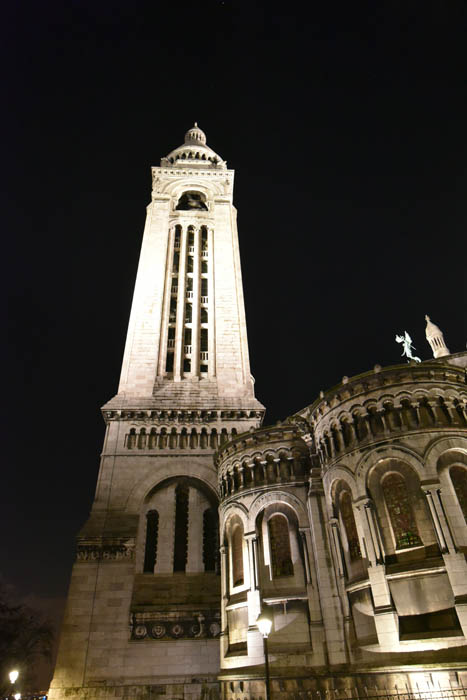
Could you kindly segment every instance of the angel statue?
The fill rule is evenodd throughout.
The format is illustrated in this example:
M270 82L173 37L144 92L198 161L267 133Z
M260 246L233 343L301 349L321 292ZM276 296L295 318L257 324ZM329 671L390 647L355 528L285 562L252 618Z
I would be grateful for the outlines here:
M402 356L406 356L408 359L407 361L413 360L417 362L421 362L420 358L412 354L412 350L416 350L412 343L412 340L409 334L405 330L405 336L400 335L396 335L395 339L397 343L402 343L403 347L403 351Z

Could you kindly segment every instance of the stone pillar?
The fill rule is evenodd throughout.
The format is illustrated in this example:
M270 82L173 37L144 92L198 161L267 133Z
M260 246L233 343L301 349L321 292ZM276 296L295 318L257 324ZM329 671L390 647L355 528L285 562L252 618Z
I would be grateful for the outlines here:
M331 541L333 545L334 554L334 558L337 570L339 577L343 578L345 575L345 561L342 549L341 541L340 536L339 523L337 518L330 518L329 523L330 525Z
M248 553L249 581L249 589L247 593L248 611L247 647L249 663L256 665L264 663L263 638L257 627L256 621L261 611L262 603L260 589L260 582L258 578L259 568L256 558L258 553L257 548L257 536L255 531L246 533L244 536L247 543Z
M256 555L254 546L253 542L256 541L256 532L251 532L249 533L245 533L244 538L247 544L248 559L249 575L249 579L250 591L254 591L259 588L259 584L257 574L257 568L255 559Z
M174 381L181 381L183 369L184 324L186 299L186 270L187 248L187 242L188 238L187 227L183 225L182 229L178 278L178 289L176 323L174 359Z
M214 231L212 227L208 227L208 375L211 379L216 376L216 349L215 336L216 332L215 321L215 314L214 261Z
M188 531L188 549L186 569L186 573L194 573L204 571L203 554L203 512L208 506L204 498L197 489L189 488Z
M361 516L361 523L363 527L364 537L369 563L368 574L372 592L375 609L375 623L379 644L386 650L397 649L399 644L399 636L398 615L393 605L388 582L386 576L384 561L384 550L378 524L375 515L373 502L369 499L365 499L355 505Z
M299 532L301 540L302 546L303 555L305 572L305 579L307 585L312 583L310 567L308 548L307 540L306 535L306 531L302 528L300 528Z
M445 521L444 526L444 529L440 519L440 513L439 513L435 503L433 491L437 495L437 491L426 487L422 487L425 496L440 549L443 554L450 550L455 552L450 532ZM448 535L448 537L451 547L449 547L445 535Z
M163 573L173 573L174 536L175 526L175 484L167 488L167 497L161 502L157 504L157 509L159 513L158 540L157 558L154 570L154 574Z
M200 286L200 229L197 225L194 230L193 272L193 297L192 320L192 342L191 365L191 377L199 377L200 351Z
M311 533L320 604L323 618L325 634L325 641L329 663L334 664L348 663L347 657L341 604L333 569L329 567L330 551L326 529L324 493L321 480L320 469L311 469L310 489L308 497L308 510L311 529Z
M388 651L397 649L399 645L399 636L398 615L393 605L384 565L376 565L368 568L368 574L372 592L375 609L375 623L379 644L383 649Z
M365 499L356 503L356 507L361 516L360 522L363 528L366 551L370 566L378 565L384 563L384 552L378 524L375 515L373 502L369 499Z
M221 562L221 621L220 648L221 658L224 658L228 650L229 641L228 634L228 628L226 607L228 603L229 596L228 591L228 578L229 574L228 565L228 546L223 544L220 548Z
M427 499L428 505L442 553L448 577L453 591L456 611L464 634L467 638L467 563L464 554L458 552L453 537L446 515L442 499L441 489L435 487L422 487Z
M159 377L165 375L168 344L168 332L170 305L171 301L172 275L174 249L175 231L175 226L172 226L169 232L168 251L168 263L166 269L166 274L165 287L166 291L165 298L162 310L161 333L160 350L159 354L158 373Z

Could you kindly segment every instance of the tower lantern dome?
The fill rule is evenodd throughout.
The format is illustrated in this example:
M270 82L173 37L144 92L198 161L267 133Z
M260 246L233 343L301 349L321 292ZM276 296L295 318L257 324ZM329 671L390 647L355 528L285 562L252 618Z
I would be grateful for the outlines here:
M425 332L427 340L431 347L434 357L437 358L451 354L445 343L443 334L439 327L431 321L429 316L425 314L425 319L427 323Z
M227 165L225 161L207 145L206 134L199 128L197 123L195 122L193 127L188 130L185 134L184 143L169 153L167 157L161 159L161 166L189 167L199 169L227 169Z
M193 127L186 132L184 140L184 144L196 145L201 144L206 146L206 136L204 132L199 128L197 122L195 122Z

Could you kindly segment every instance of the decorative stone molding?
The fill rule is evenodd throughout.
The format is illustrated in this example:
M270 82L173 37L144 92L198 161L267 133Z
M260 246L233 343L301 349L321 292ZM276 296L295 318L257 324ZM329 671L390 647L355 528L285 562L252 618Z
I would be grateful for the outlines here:
M80 541L77 546L76 560L82 562L92 562L130 560L134 559L135 545L134 540L105 541L99 540L92 540Z
M162 426L170 424L210 424L214 422L233 421L241 421L262 420L264 414L264 410L227 410L223 409L209 410L156 410L118 409L106 408L104 405L102 412L105 422L115 421L134 422L145 425L156 426Z
M143 612L133 613L130 618L130 640L135 641L165 641L184 639L194 640L201 639L217 639L221 633L220 612L214 613L210 610L192 612Z
M237 431L235 427L229 431L225 428L219 429L204 425L196 428L187 425L177 428L164 425L160 427L131 427L124 437L124 449L134 451L143 451L184 450L191 451L195 449L207 450L206 449L216 450L231 439L237 437Z

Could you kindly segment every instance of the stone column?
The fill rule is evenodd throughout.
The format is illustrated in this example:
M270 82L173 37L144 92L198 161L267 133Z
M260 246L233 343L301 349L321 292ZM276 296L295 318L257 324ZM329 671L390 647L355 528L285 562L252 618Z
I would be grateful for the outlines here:
M155 574L164 573L173 573L174 536L175 528L175 484L167 488L167 494L163 501L157 504L157 509L159 513L158 538L157 557L154 572Z
M178 280L178 295L176 321L174 367L174 381L181 381L183 370L184 323L186 299L186 273L187 241L188 239L187 226L182 226Z
M228 603L229 596L228 589L228 578L229 574L228 567L228 546L223 544L220 548L221 562L221 623L220 646L221 657L223 659L228 650L229 639L228 636L228 627L226 607Z
M212 227L208 227L208 377L216 377L216 348L215 337L216 329L215 324L214 271L214 231Z
M336 438L338 449L339 452L343 452L345 449L345 443L343 435L343 432L340 423L336 426L335 430L336 432Z
M306 585L311 584L312 582L310 567L307 538L306 535L306 531L302 528L300 528L299 532L301 540L302 545L305 573Z
M331 542L333 543L334 555L334 559L336 564L336 568L339 575L342 579L345 575L345 562L341 544L339 525L338 518L330 518L329 522L330 526L331 538Z
M438 512L434 501L432 489L421 487L426 498L427 503L437 538L440 549L443 554L449 551L449 549L440 519L440 515ZM449 534L449 538L451 542L451 550L454 551L452 539L448 530L446 534Z
M208 506L204 498L197 489L189 488L188 531L188 548L186 569L186 573L195 573L204 571L203 554L203 512Z
M199 377L200 351L200 296L200 227L196 226L194 232L193 270L193 296L192 319L192 342L191 365L191 377Z
M362 516L360 521L363 527L365 541L368 559L370 566L378 565L384 563L384 551L377 521L375 516L374 507L371 499L366 499L356 503L356 507Z
M248 611L248 620L247 643L248 657L251 663L255 664L264 663L263 644L263 638L257 627L256 621L261 611L262 602L261 598L260 585L258 578L259 567L256 561L257 553L257 536L255 531L245 533L244 537L247 543L248 553L249 581L249 589L247 593Z
M166 278L165 285L166 293L162 311L161 328L161 336L159 358L158 375L162 377L165 373L168 344L168 332L170 305L171 301L172 277L175 232L175 226L172 226L169 232L168 251L168 262L166 270Z

